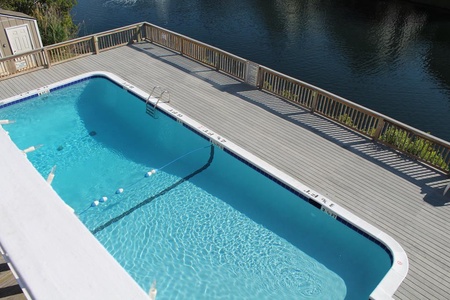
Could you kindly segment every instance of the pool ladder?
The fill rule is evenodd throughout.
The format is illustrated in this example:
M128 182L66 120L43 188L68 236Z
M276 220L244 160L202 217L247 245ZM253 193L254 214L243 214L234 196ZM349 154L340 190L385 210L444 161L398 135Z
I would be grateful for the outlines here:
M151 94L149 96L146 101L146 113L156 119L157 117L157 106L160 101L163 103L169 103L170 101L170 92L167 90L162 90L160 86L155 86L152 90ZM156 99L155 105L154 103L153 105L150 101L151 98ZM167 100L163 100L163 97L166 93L168 97ZM154 97L159 91L159 96Z

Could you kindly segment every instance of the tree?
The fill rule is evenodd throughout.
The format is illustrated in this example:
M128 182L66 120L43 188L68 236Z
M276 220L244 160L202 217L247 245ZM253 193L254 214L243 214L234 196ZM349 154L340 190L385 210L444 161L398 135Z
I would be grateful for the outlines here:
M44 45L54 44L60 42L76 37L78 30L78 26L73 23L70 13L70 11L76 4L76 0L3 0L2 8L21 12L36 18L41 35L42 40Z

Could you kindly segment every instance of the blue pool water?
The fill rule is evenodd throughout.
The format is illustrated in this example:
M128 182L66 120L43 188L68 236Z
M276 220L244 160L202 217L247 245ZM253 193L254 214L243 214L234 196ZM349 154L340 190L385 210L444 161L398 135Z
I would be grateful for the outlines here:
M45 179L52 167L57 166L52 186L65 202L73 208L80 219L144 290L148 290L153 280L157 281L158 299L367 299L392 265L391 258L385 249L342 223L337 221L295 194L223 150L211 145L209 141L159 111L157 120L145 114L145 104L132 94L104 78L95 77L29 100L0 109L0 119L15 119L17 123L4 126L20 149L42 144L41 148L28 154L29 159ZM95 207L90 207L91 203L105 195L109 199ZM155 168L157 172L146 179L143 174ZM119 195L114 192L121 187L125 191Z

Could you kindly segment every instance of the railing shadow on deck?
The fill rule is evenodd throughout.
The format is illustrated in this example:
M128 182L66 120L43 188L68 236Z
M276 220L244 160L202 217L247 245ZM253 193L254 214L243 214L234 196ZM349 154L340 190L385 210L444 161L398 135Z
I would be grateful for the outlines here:
M418 186L422 189L425 201L434 206L444 206L450 202L450 197L441 195L443 190L449 181L447 176L431 167L394 150L390 148L326 118L320 115L314 114L310 111L281 98L244 83L227 74L219 73L193 60L188 64L180 58L183 56L168 49L160 50L150 46L146 43L128 45L128 46L153 58L161 61L179 70L208 83L216 89L230 94L267 111L298 126L316 134L321 137L373 163L386 169L400 177Z

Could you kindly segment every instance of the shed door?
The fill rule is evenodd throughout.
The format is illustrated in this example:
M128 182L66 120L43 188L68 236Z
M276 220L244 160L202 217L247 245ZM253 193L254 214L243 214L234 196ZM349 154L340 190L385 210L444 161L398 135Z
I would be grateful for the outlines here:
M27 25L26 24L22 25L8 28L5 29L7 34L12 53L13 55L22 53L33 50L33 48L29 30Z

